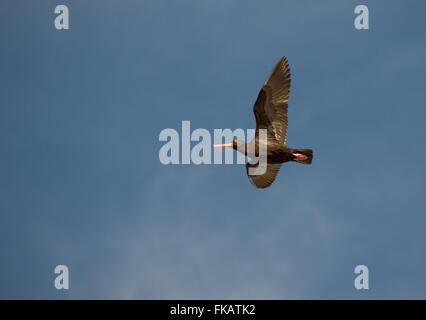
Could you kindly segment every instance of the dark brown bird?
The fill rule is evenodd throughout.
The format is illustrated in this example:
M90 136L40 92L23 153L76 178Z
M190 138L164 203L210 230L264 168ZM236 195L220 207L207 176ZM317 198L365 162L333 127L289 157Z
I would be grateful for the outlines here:
M255 155L259 156L259 129L266 129L267 135L266 143L267 149L267 165L266 172L262 175L249 175L249 168L259 166L247 163L246 168L247 174L252 184L258 188L265 188L271 186L283 162L293 161L305 164L311 164L313 159L313 151L310 149L296 149L287 147L286 143L286 139L288 124L288 104L291 81L290 76L290 69L286 58L282 57L273 70L264 84L259 94L254 106L254 112L256 120L256 130L255 137L248 144L234 139L232 143L216 145L214 147L230 147L250 157L248 150L255 150Z

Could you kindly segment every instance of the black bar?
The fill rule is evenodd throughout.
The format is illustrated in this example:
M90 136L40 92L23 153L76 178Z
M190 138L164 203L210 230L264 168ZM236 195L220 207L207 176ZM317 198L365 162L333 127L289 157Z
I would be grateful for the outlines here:
M48 300L27 300L22 301L10 300L0 302L3 313L8 308L15 316L29 311L32 315L41 310L44 315L48 310L54 315L63 315L79 317L91 315L98 316L102 314L121 317L126 314L133 315L132 318L143 319L155 316L155 319L234 319L238 318L245 319L285 319L291 316L312 317L312 313L340 316L344 319L348 316L363 317L378 311L380 315L388 313L394 315L400 314L405 317L412 313L423 314L426 304L425 300L404 300L400 301L392 300L281 300Z

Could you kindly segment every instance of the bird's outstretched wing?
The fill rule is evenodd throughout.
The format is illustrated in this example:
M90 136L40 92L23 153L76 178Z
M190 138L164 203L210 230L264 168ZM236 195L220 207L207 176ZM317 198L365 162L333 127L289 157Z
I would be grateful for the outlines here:
M254 112L256 120L256 135L258 135L259 129L267 129L268 135L268 139L273 138L278 144L285 145L288 125L288 102L291 82L290 75L290 69L286 58L282 57L273 70L260 91L254 106Z
M246 165L246 171L249 179L253 185L257 188L266 188L270 186L274 181L280 169L281 165L282 164L267 164L267 168L266 172L262 175L249 175L249 168L258 165L252 165L248 162Z

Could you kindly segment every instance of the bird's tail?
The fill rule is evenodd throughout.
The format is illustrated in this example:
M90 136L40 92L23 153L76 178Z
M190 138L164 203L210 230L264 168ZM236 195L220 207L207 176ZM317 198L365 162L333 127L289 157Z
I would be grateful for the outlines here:
M311 164L313 159L313 150L311 149L293 149L293 155L301 155L295 157L294 161L305 164Z

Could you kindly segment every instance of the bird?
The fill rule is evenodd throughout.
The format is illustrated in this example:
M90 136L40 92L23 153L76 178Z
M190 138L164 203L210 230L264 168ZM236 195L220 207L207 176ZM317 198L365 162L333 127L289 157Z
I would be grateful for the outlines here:
M267 188L273 183L283 163L292 161L304 164L311 164L313 160L313 149L297 149L288 147L286 141L288 125L288 105L291 82L291 76L289 64L286 57L282 57L278 62L263 85L259 93L253 108L256 121L255 137L248 143L235 139L229 143L213 145L216 147L230 147L250 157L254 156L247 150L254 150L256 156L259 154L259 129L266 129L266 144L267 148L266 167L264 174L258 175L251 175L249 168L258 166L259 164L246 163L246 172L251 183L257 188Z

